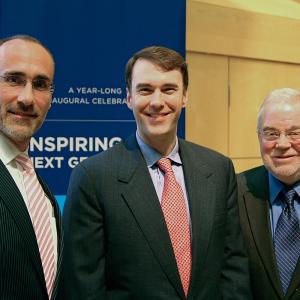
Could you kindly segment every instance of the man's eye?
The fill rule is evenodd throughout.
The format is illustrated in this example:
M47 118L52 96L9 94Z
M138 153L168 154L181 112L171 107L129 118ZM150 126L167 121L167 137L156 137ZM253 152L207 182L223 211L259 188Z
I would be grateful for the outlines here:
M300 136L300 132L289 132L288 135L289 136L293 138L299 138Z
M267 137L279 137L280 134L278 132L272 131L265 131L263 134Z
M46 80L42 79L37 79L33 81L33 87L38 90L45 90L50 89L50 82Z
M175 92L177 90L174 88L167 88L162 91L167 94L171 94Z
M20 77L22 76L13 75L9 75L5 77L5 80L8 84L13 85L20 85L24 84L24 78Z
M297 135L297 133L295 132L289 132L288 135L291 136Z
M142 94L150 94L152 90L148 88L143 88L139 90L139 93Z
M270 132L268 133L267 134L267 135L272 136L278 136L278 133L274 132Z

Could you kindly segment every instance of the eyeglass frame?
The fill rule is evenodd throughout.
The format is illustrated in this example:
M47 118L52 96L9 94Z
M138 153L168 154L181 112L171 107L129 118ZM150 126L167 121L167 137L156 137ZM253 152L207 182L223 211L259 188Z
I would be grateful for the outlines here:
M292 130L286 132L275 129L259 130L256 132L264 138L264 140L270 142L274 142L278 141L281 136L284 135L286 139L290 142L293 142L300 143L300 128ZM275 136L273 137L264 135L268 132L275 134Z
M30 81L33 89L38 91L41 92L51 92L49 93L53 94L55 87L55 86L48 78L44 77L38 77L32 80L29 80L25 75L21 74L14 74L16 73L12 74L0 75L0 83L2 78L2 82L6 84L10 87L24 87L26 86L28 81ZM45 89L38 88L35 86L35 82L39 80L44 80L44 81L49 83L49 87L48 87ZM20 80L22 81L19 83L14 83L7 81L8 78L14 76Z

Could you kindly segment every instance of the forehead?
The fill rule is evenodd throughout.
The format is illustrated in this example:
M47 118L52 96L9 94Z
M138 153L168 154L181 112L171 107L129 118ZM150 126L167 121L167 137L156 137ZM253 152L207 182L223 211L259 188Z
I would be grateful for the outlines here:
M262 120L263 126L283 127L283 128L291 126L300 126L300 101L295 102L287 102L273 103L267 104L265 108L264 107L264 112L262 116Z
M48 51L38 44L30 41L15 39L6 42L0 46L0 75L7 72L14 71L21 72L25 74L29 77L34 77L38 75L43 75L48 77L52 79L54 75L54 63L52 58Z
M133 87L138 84L145 83L153 85L174 84L181 86L183 85L183 81L181 72L176 69L170 71L166 71L157 65L147 60L143 59L138 59L133 68L132 75L132 85Z

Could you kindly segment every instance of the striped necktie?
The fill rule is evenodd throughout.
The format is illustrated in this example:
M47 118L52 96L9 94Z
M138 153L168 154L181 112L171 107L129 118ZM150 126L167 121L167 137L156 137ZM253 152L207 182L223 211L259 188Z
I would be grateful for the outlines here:
M172 167L170 159L166 158L162 158L157 162L158 166L164 173L164 184L161 205L167 227L175 256L183 288L186 296L187 296L190 282L191 270L191 241L188 217L183 191L181 187L176 180Z
M300 248L300 235L299 222L296 211L294 207L294 201L297 196L295 189L289 189L282 193L284 206L283 210L279 218L276 228L274 241L276 258L281 281L284 294L286 294L291 279L297 263L299 258Z
M54 244L51 227L49 214L47 206L48 199L46 197L37 177L31 161L29 157L22 155L18 155L15 159L23 169L23 179L28 201L29 212L35 233L37 242L39 249L48 295L50 300L51 297L56 270L54 254Z

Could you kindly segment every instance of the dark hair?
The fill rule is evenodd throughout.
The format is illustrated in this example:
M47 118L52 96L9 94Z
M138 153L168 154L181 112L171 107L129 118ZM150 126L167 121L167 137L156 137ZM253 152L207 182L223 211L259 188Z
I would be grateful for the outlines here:
M171 49L165 47L157 46L147 47L142 49L134 54L128 61L126 65L125 72L125 77L126 85L129 91L131 90L132 80L132 73L135 63L140 59L144 59L149 61L166 71L177 70L181 71L183 82L183 88L186 92L188 85L188 72L187 65L183 57L177 52Z
M53 55L49 49L39 40L29 35L23 34L18 34L20 35L15 35L7 37L0 39L0 47L5 43L12 40L18 39L26 41L35 43L43 47L50 55L53 61L54 61Z

